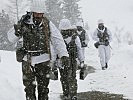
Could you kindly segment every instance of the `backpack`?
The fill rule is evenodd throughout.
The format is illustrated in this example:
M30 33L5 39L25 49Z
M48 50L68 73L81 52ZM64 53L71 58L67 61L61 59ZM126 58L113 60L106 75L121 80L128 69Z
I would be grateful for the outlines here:
M75 42L76 37L77 39L77 34L75 34L75 30L71 29L72 30L67 30L61 31L62 34L64 39L69 38L67 37L71 37L71 41L68 43L64 40L65 43L67 48L68 53L70 58L76 59L78 57L77 46Z
M83 29L81 33L81 34L78 35L80 39L81 45L83 47L87 47L87 44L85 42L86 38L85 33L86 35L86 31Z
M24 57L26 54L26 52L22 46L21 48L17 48L16 53L16 59L18 62L22 62Z
M107 40L108 42L109 36L107 32L107 28L105 26L105 29L103 33L101 32L97 29L98 31L97 35L99 39L99 42L101 42L105 43Z

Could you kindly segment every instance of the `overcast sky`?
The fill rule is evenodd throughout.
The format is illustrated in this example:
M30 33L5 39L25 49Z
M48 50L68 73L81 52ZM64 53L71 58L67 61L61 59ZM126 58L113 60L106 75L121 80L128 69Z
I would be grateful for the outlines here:
M81 9L83 18L90 23L93 28L97 23L98 18L99 19L103 19L105 22L105 23L109 25L111 23L117 23L117 24L122 26L124 25L126 27L130 27L130 29L133 29L133 0L81 0L80 5L83 8Z
M7 8L6 7L7 2L8 4L8 0L0 0L0 10L3 9Z
M82 11L82 15L85 21L89 21L87 22L91 25L89 26L93 28L96 26L98 18L99 19L103 19L108 26L111 23L115 23L119 25L119 26L123 26L129 28L129 29L133 29L133 24L132 26L133 20L133 0L81 0L80 3L79 3L82 8L81 11ZM0 2L0 10L6 8L6 5L8 0L0 0L1 4Z

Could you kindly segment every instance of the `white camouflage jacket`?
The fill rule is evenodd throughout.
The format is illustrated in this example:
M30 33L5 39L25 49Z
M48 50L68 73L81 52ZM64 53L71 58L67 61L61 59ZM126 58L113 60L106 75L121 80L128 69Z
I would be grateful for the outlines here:
M60 32L59 31L52 22L49 23L51 35L50 37L51 41L50 42L51 56L51 61L54 61L56 58L56 54L57 53L60 59L62 56L67 56L67 57L69 56L67 51L66 46L64 42L63 38ZM31 61L32 65L34 65L38 63L45 62L49 60L50 60L50 55L48 54L43 54L39 56L35 56L31 58L32 62ZM17 37L14 33L15 33L15 31L13 27L8 33L8 38L10 42L15 43L21 38ZM27 59L26 55L23 60L27 60ZM57 52L55 54L55 50Z
M100 42L99 41L99 39L97 33L98 35L98 30L101 31L97 28L94 32L92 37L94 41ZM107 27L107 32L109 36L109 39L108 39L110 43L112 40L112 35L109 29ZM104 30L103 29L103 31L104 31Z

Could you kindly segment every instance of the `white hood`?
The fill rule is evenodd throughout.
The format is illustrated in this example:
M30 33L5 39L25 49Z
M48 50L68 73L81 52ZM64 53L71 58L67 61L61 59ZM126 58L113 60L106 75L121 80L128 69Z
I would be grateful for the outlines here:
M61 30L65 30L73 28L72 27L70 21L67 19L62 19L59 24L59 29Z
M98 22L98 24L104 24L104 21L101 19L99 19Z
M33 12L44 13L45 9L45 0L32 0L31 5L31 11Z
M80 26L83 27L83 22L78 22L77 21L76 26Z

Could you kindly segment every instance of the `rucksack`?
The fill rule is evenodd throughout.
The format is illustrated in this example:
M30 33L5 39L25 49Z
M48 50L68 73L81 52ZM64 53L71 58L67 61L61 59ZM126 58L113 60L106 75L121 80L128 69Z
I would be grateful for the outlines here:
M85 33L86 35L86 32L83 28L81 34L78 35L80 39L81 45L83 47L87 47L87 44L85 42L86 38Z
M99 39L99 42L104 42L108 41L109 37L109 35L107 31L107 30L106 26L105 29L103 33L101 33L97 28L98 32L97 35Z
M67 30L61 31L62 35L63 35L64 41L66 45L68 53L69 53L69 57L75 59L78 57L77 46L75 42L76 37L77 39L77 34L75 34L75 30L71 29L72 30ZM64 40L69 37L70 37L71 37L71 41L68 43Z
M23 47L23 41L18 41L16 47L16 59L18 62L22 62L24 57L26 54L26 52Z

